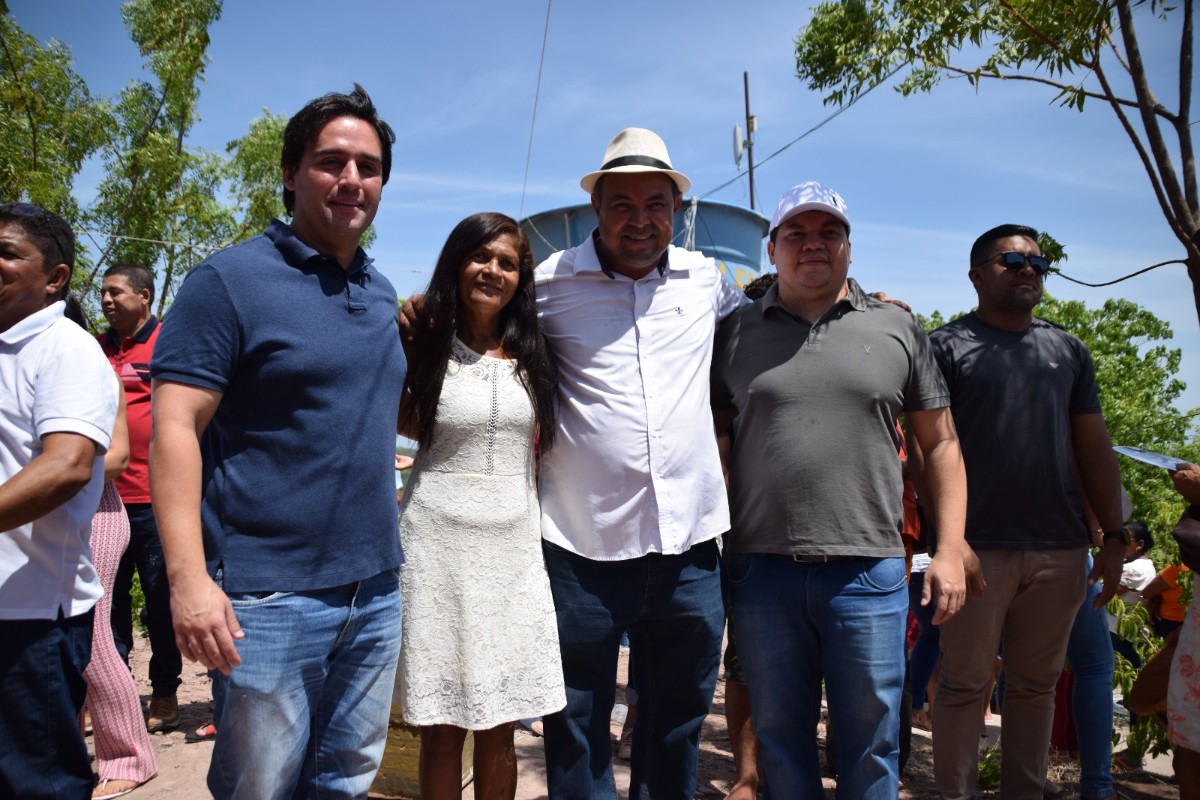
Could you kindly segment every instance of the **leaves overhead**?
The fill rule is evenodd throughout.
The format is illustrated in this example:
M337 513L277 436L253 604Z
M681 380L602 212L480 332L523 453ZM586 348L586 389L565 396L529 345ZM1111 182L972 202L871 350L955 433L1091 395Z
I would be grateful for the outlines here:
M1098 103L1115 115L1145 171L1159 207L1174 237L1184 247L1197 313L1200 318L1200 208L1190 116L1193 77L1194 3L1171 4L1156 0L970 0L961 3L942 0L837 0L820 4L796 40L797 75L813 90L824 94L824 103L846 106L870 90L898 76L894 88L904 96L933 90L945 78L961 78L978 88L987 80L1023 81L1049 88L1058 104L1081 111ZM1136 21L1179 21L1176 107L1170 109L1154 91L1142 56Z
M144 74L129 82L116 98L96 98L74 69L69 49L57 40L39 44L0 6L0 105L7 113L0 115L0 199L28 199L54 210L84 232L73 287L95 310L101 272L115 263L136 263L149 267L161 285L158 310L160 315L180 275L208 252L261 231L270 218L284 213L279 196L279 157L284 119L265 112L245 137L230 144L228 156L189 146L187 137L198 120L197 104L208 59L209 29L221 14L221 0L132 0L120 6L121 19L144 61ZM73 194L75 178L89 159L99 159L104 169L95 198L82 208Z

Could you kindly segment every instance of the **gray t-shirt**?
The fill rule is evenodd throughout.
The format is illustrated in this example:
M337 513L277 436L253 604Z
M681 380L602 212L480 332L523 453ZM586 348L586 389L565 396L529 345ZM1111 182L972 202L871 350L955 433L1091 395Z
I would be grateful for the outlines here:
M967 542L976 549L1043 549L1083 547L1089 542L1072 466L1071 416L1101 412L1091 356L1082 341L1044 320L1036 319L1026 331L1015 332L994 328L972 313L930 333L934 351L950 391L952 412L966 463L968 489Z
M714 409L735 411L730 462L731 546L733 552L888 557L902 556L902 479L896 418L901 412L946 407L949 397L924 332L910 313L867 297L853 280L848 295L812 326L779 306L775 285L760 300L733 313L718 330L712 369L712 402Z

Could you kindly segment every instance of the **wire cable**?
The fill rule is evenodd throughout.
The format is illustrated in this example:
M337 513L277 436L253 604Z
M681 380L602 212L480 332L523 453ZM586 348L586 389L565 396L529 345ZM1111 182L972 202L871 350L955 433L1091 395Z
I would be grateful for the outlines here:
M535 87L535 92L526 160L525 164L518 218L522 218L531 159L533 142L543 69L547 43L552 0L547 0L547 5L537 77Z
M1187 262L1181 259L1175 259L1162 262L1152 265L1111 281L1099 283L1090 283L1079 280L1057 271L1052 273L1068 281L1091 288L1097 288L1109 286L1119 283L1150 271L1169 264L1186 264Z

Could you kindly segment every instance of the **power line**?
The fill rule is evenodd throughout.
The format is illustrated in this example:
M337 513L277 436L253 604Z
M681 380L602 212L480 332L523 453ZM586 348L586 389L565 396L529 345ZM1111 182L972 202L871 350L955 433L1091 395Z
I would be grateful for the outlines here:
M762 166L805 138L820 129L853 106L860 100L895 75L904 65L897 65L891 72L880 81L854 97L849 103L845 104L791 141L781 147L770 155L758 162L755 168L760 170ZM738 172L734 177L701 195L700 199L705 198L727 187L743 177L743 173Z
M1166 265L1171 264L1187 264L1185 260L1177 259L1162 262L1152 265L1111 281L1099 283L1088 283L1068 276L1060 272L1056 271L1052 274L1074 283L1092 288L1098 288L1113 285Z
M532 151L537 111L547 42L552 0L547 0L547 6L539 64L535 88L535 94L531 119L529 139L527 149L518 219L522 218Z

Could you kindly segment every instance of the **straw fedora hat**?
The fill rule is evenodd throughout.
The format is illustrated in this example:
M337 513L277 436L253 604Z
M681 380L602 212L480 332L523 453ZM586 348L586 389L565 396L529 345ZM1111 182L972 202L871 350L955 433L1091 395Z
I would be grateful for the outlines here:
M665 143L656 133L647 129L631 127L619 132L608 144L600 169L584 176L580 181L580 186L589 194L593 193L597 180L607 173L626 173L659 172L666 174L673 180L682 195L690 189L690 180L683 174L673 169Z

